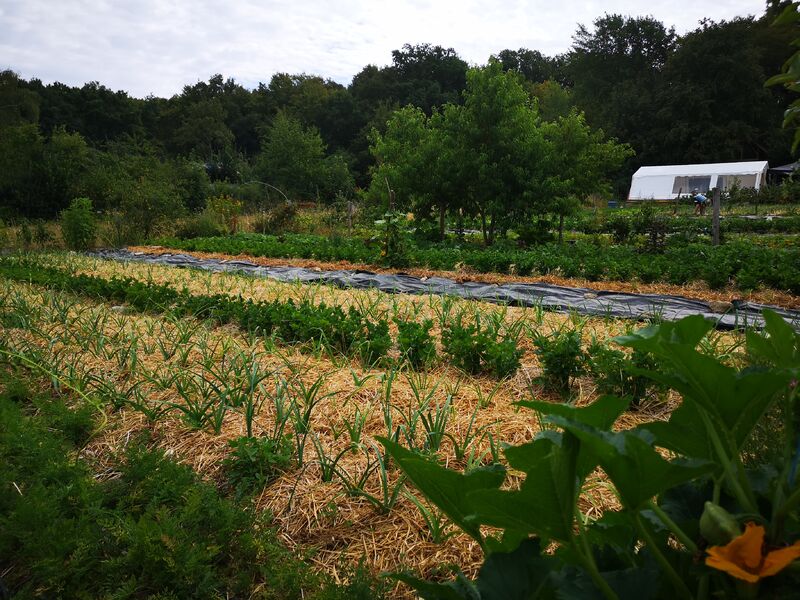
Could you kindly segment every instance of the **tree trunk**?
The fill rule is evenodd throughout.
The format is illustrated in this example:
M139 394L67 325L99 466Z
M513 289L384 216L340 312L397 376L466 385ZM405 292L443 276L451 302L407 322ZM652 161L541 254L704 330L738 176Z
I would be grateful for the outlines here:
M489 224L488 243L489 246L493 245L495 238L496 215L492 214L491 219Z
M484 211L480 211L481 224L483 241L485 246L489 245L487 230L486 223L486 216Z
M558 237L558 242L560 245L563 241L563 235L564 215L562 214L560 215L559 216Z
M442 201L439 206L439 230L440 238L443 242L445 239L445 225L446 205L444 201Z

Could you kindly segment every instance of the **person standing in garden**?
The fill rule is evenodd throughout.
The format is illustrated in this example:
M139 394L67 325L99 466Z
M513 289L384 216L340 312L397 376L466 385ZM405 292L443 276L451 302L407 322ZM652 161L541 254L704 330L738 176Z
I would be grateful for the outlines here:
M704 216L705 208L708 202L708 198L704 194L700 193L698 189L696 188L692 190L692 195L695 206L695 215Z

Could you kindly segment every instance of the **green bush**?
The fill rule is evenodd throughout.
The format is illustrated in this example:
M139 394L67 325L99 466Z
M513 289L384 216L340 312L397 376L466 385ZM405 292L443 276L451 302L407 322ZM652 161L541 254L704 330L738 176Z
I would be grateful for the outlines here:
M61 212L61 230L66 246L70 249L80 251L90 250L94 245L97 233L97 226L95 217L93 213L91 200L87 198L76 198L71 202L70 207Z
M607 221L606 226L616 244L622 244L627 242L630 238L632 231L632 224L630 219L623 213L619 212L615 212Z
M543 244L554 241L554 236L551 231L552 224L547 219L537 219L519 226L516 230L518 237L518 241L525 246L534 246Z
M54 240L51 234L47 229L44 220L38 219L35 223L33 235L33 241L40 247L44 247Z
M177 228L175 234L177 238L182 240L200 237L212 237L225 235L224 227L220 223L218 218L206 211L205 212L187 218L182 221Z
M28 250L32 247L33 243L33 231L31 230L29 222L26 220L22 220L19 226L18 239L18 244L22 249Z
M520 368L520 361L523 351L517 348L517 340L500 334L499 327L495 322L485 326L477 316L474 324L465 325L459 319L442 332L442 345L445 353L449 356L456 367L470 374L489 373L498 378L504 378L512 375Z
M486 349L484 362L488 371L496 378L501 379L514 375L521 365L520 360L524 352L517 348L516 340L508 338L489 344Z

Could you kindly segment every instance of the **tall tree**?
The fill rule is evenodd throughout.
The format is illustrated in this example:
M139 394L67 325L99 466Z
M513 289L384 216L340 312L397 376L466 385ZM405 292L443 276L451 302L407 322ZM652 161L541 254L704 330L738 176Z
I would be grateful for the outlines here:
M699 28L683 37L676 50L669 58L664 74L666 85L660 98L656 120L660 122L662 134L653 142L660 141L659 154L665 162L714 162L753 159L771 159L775 161L786 159L787 138L780 130L783 106L783 96L763 86L767 77L762 62L763 49L760 43L765 39L758 34L767 24L752 18L737 18L730 21L704 21ZM785 55L790 52L787 45Z
M658 104L662 74L677 40L674 30L666 28L661 22L651 17L629 17L613 14L594 20L593 29L580 25L574 37L568 67L573 83L573 98L592 126L601 128L610 135L630 143L637 150L638 158L645 163L658 163L660 158L652 144L654 117Z
M300 121L281 111L275 117L262 142L262 151L256 159L254 170L255 175L264 183L277 187L290 197L298 199L331 199L337 192L348 193L352 191L353 183L346 163L336 156L325 157L325 146L318 131L303 127Z
M10 70L0 71L0 128L7 126L14 126L26 123L38 123L40 98L36 93L24 87L25 82L14 72Z

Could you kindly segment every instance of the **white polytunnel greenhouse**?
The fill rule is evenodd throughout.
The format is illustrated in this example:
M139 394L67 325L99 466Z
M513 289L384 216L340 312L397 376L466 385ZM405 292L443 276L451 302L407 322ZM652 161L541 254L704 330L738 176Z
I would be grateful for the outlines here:
M687 195L696 189L704 193L716 187L724 191L735 185L741 188L753 188L757 190L765 183L768 167L767 161L741 162L677 165L640 167L633 175L628 200L673 200L680 195Z

